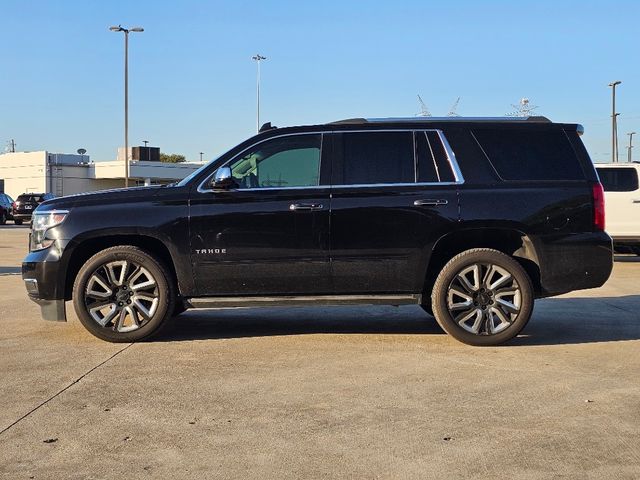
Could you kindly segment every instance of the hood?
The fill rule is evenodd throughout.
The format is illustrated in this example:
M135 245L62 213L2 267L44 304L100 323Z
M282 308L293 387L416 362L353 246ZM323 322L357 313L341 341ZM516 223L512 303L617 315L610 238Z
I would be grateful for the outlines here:
M102 190L60 197L55 198L47 201L38 206L37 211L39 212L57 209L66 209L83 206L126 202L147 201L151 198L161 195L165 192L172 190L177 187L157 186L143 187L123 188L108 190Z

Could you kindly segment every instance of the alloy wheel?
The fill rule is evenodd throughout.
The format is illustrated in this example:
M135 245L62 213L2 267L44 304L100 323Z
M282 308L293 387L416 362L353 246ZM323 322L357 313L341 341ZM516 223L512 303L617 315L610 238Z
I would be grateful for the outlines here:
M91 318L101 327L122 333L129 332L139 329L149 322L157 311L159 300L159 294L158 283L148 269L130 260L115 260L101 265L92 273L87 282L84 294L84 304Z
M456 274L450 283L447 292L447 308L454 322L467 331L476 335L494 335L506 330L517 318L522 306L522 295L521 288L514 276L504 268L491 263L475 263L465 267Z

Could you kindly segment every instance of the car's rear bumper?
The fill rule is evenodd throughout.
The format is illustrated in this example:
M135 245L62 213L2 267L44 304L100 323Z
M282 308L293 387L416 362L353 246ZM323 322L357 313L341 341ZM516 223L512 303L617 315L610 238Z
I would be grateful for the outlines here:
M14 213L13 215L13 219L15 220L30 221L32 217L32 213Z
M64 283L61 279L61 271L58 250L53 248L29 253L22 263L22 276L29 298L38 304L41 308L42 318L46 320L61 321L66 321L64 290Z
M555 235L538 238L536 248L539 259L541 288L541 296L552 296L576 290L601 287L610 276L613 266L613 245L611 237L604 232L594 232L566 235Z

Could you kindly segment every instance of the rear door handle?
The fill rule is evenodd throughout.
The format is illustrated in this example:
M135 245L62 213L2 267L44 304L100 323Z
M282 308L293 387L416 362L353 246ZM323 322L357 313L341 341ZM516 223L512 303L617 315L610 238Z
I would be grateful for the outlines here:
M421 200L416 200L413 202L414 206L434 206L447 205L448 201L444 199L419 199Z
M640 203L640 199L634 199L633 201L632 199L632 203Z
M288 207L290 211L309 211L322 210L324 205L320 204L292 204Z

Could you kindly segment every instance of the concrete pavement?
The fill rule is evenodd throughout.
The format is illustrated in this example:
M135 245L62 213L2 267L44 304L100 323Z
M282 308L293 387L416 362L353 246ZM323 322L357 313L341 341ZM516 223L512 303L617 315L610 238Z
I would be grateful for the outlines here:
M174 327L154 342L125 345L106 344L87 334L71 312L68 325L40 321L38 307L27 299L17 268L26 250L27 229L7 225L0 230L0 479L196 478L482 478L495 479L640 478L640 264L635 257L620 257L610 281L602 288L537 302L532 320L521 336L505 347L473 349L444 335L434 320L415 307L383 307L265 309L189 312L177 318Z

